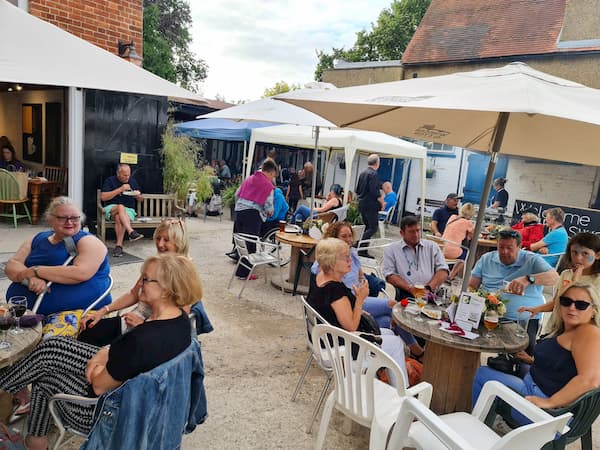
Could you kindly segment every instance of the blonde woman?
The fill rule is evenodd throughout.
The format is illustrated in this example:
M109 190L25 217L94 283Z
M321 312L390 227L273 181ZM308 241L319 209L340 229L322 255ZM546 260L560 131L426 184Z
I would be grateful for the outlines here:
M560 293L554 305L550 334L534 347L531 369L523 379L483 366L478 369L474 380L472 402L475 403L485 382L489 380L497 380L519 393L536 405L543 409L561 407L569 404L585 393L600 386L600 293L592 284L579 282L568 284Z
M108 345L125 331L137 326L144 322L149 314L149 308L139 301L139 295L141 284L141 276L130 291L120 297L111 304L106 305L98 310L83 317L81 321L81 332L77 340L99 346ZM189 242L186 226L182 219L163 219L155 231L153 237L158 254L170 253L179 255L188 256ZM107 314L114 311L119 311L137 304L139 305L133 310L112 318L102 318Z
M464 266L464 261L468 252L459 245L465 240L470 241L473 239L474 225L471 219L475 213L475 207L470 203L465 203L460 209L458 215L452 215L447 222L442 238L448 242L444 246L444 258L459 259L460 261L455 264L448 278L453 279L458 273L462 274L462 270Z
M187 348L191 342L190 322L183 308L192 304L202 297L201 281L192 263L187 257L169 254L149 257L142 266L139 299L150 307L150 316L147 321L113 341L109 347L99 347L64 337L55 337L45 340L26 357L13 365L0 371L0 389L13 393L17 392L32 384L31 412L29 417L26 444L28 450L48 449L47 435L50 423L48 403L50 397L59 392L82 396L97 397L141 373L146 372L175 357ZM88 432L92 423L94 406L64 405L65 411L70 417L76 417L81 432Z

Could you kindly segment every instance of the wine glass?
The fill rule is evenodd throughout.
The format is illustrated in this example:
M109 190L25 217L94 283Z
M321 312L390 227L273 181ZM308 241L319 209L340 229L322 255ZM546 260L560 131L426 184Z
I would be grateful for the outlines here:
M0 329L2 332L2 339L0 342L0 350L9 348L13 345L6 340L7 332L10 328L12 326L13 322L10 311L8 305L3 301L0 305Z
M415 321L423 322L425 320L421 316L421 312L428 302L424 296L425 290L424 286L420 285L415 285L413 290L415 298L415 302L419 310L419 314L415 317Z
M27 307L27 298L24 296L14 296L9 299L9 306L13 315L16 319L16 327L9 331L13 334L20 334L25 331L20 327L20 317L24 315L26 311Z
M498 325L499 318L497 310L486 310L484 316L484 327L488 330L485 336L487 338L491 338L495 335L491 331L495 329Z

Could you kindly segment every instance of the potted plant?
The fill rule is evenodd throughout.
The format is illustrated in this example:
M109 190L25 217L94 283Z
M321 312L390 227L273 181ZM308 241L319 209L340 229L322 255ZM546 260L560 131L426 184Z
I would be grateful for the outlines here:
M435 173L435 169L429 168L430 169L426 169L426 178L429 179L433 178L433 177Z
M240 181L235 181L226 188L221 191L222 204L226 207L230 207L230 214L231 220L234 220L234 209L236 200L235 195L240 185Z

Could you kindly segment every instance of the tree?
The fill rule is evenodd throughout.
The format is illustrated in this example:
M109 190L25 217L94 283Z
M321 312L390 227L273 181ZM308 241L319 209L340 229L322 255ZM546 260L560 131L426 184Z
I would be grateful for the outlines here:
M294 85L293 83L290 87L285 81L279 81L271 88L266 88L263 94L262 98L270 97L287 92L293 90L300 89L301 86L298 84Z
M186 0L144 0L143 55L144 53L143 67L155 74L170 81L179 83L184 88L196 91L197 82L206 79L208 67L206 63L189 50L189 46L192 40L189 30L192 24L190 8Z
M358 32L354 45L348 50L333 47L330 54L318 49L317 54L318 61L315 71L315 80L322 81L322 71L333 68L333 60L340 59L352 62L389 60L399 60L411 39L428 7L431 0L393 0L391 6L381 11L376 24L372 26L372 31L362 30Z

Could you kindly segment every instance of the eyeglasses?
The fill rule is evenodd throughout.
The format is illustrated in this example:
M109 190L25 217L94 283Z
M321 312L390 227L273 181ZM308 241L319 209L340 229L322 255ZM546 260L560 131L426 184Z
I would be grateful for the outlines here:
M59 223L65 224L69 222L69 221L73 223L79 223L81 219L81 216L61 216L55 215L51 215L56 218Z
M498 232L499 237L504 238L512 238L517 239L520 235L518 231L512 230L502 230Z
M159 281L160 280L147 278L143 276L141 280L143 285L147 284L148 283L159 283Z
M583 311L587 309L591 304L592 303L582 300L574 300L568 297L564 296L560 296L559 299L560 305L564 307L569 307L573 304L575 304L575 308L578 310Z

